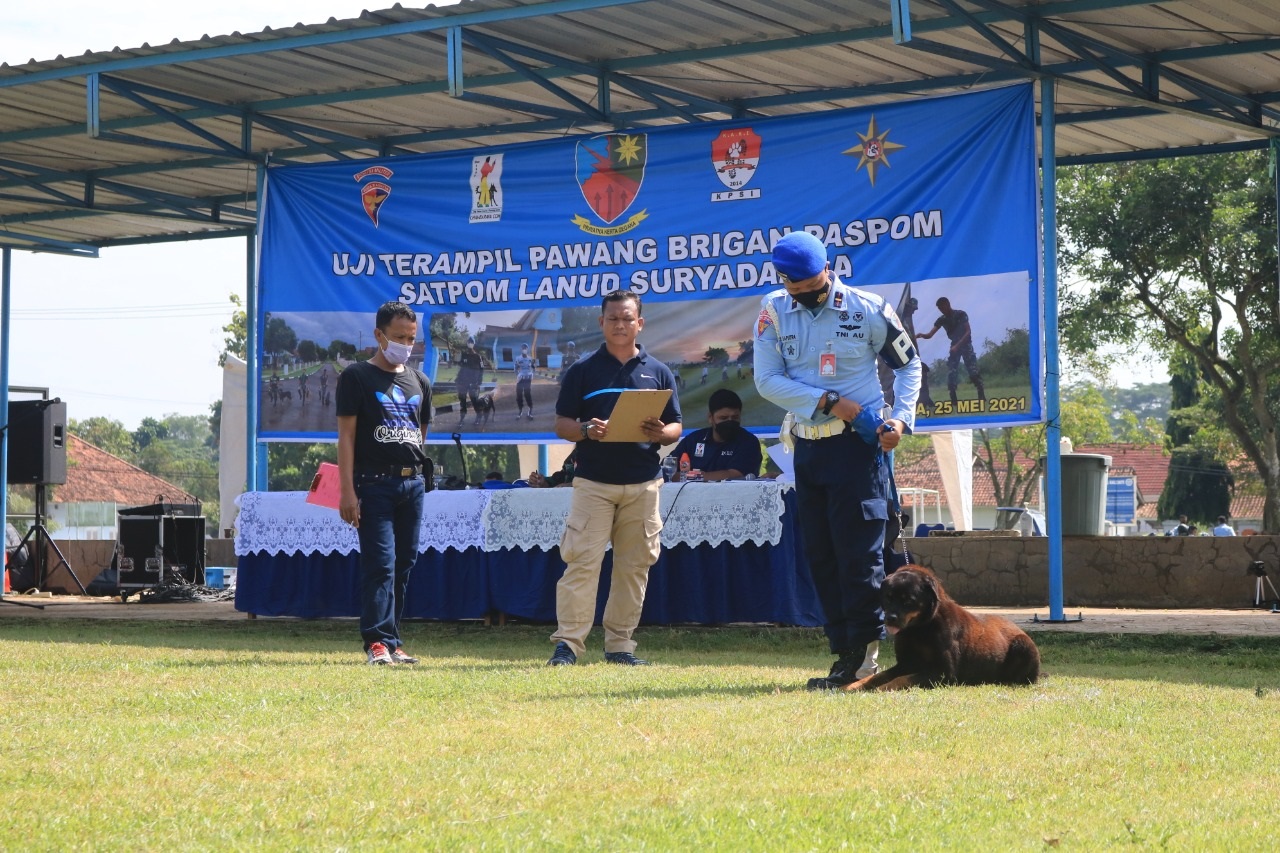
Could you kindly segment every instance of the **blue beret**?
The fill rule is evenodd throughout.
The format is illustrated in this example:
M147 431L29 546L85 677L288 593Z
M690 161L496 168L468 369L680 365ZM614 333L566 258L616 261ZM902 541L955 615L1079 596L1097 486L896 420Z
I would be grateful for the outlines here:
M818 238L805 231L797 231L784 236L775 244L772 255L772 262L777 271L793 280L803 280L818 275L826 266L828 262L826 247Z

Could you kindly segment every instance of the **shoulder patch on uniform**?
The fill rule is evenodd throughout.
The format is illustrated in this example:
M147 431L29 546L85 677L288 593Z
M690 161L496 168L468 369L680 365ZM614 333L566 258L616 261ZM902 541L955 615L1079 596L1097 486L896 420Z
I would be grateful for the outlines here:
M767 308L763 308L760 313L757 322L756 336L759 337L769 328L774 326L772 314Z

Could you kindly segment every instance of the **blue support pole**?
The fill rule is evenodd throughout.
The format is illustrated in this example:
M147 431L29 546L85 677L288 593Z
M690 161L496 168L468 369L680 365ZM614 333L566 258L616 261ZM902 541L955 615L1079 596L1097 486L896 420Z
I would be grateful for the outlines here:
M911 25L910 0L891 0L892 31L894 43L900 45L910 42L912 38Z
M10 316L11 306L10 298L11 280L12 248L5 247L2 251L2 263L0 263L0 428L6 428L0 435L0 541L3 541L7 522L7 461L8 457L9 371ZM0 584L0 596L3 588Z
M259 314L257 279L257 248L261 222L265 169L260 164L257 169L256 221L254 233L246 239L246 300L245 304L247 333L246 344L246 486L249 491L265 490L266 473L265 459L260 456L258 441L258 390L261 386L261 373L258 320Z
M538 445L538 470L545 476L549 475L549 453L547 444L543 443Z
M1046 407L1047 429L1046 477L1047 483L1046 517L1049 551L1049 569L1048 582L1050 621L1063 621L1063 567L1060 440L1061 436L1060 410L1056 230L1056 165L1054 80L1045 77L1041 80L1042 210L1044 327L1046 346Z

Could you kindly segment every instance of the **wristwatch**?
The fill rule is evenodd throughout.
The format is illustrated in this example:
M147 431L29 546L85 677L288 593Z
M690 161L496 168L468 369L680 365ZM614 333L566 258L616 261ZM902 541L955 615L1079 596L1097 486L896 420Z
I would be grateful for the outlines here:
M838 392L831 390L827 390L821 399L823 415L830 415L833 408L840 400L841 396Z
M591 428L592 424L588 423L581 423L581 428L582 440L587 440L589 437L589 432Z

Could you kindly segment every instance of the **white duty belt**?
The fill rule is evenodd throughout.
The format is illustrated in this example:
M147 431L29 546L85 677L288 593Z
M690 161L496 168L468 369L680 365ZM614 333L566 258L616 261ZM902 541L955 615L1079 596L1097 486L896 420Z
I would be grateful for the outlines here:
M836 419L816 426L808 426L798 423L792 423L791 432L797 437L809 440L823 439L835 436L844 432L849 425L843 420Z

